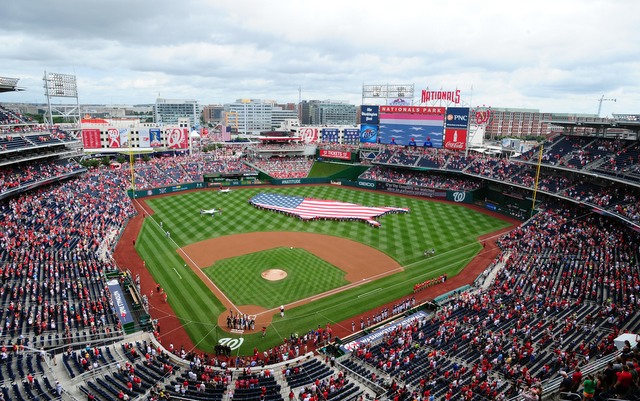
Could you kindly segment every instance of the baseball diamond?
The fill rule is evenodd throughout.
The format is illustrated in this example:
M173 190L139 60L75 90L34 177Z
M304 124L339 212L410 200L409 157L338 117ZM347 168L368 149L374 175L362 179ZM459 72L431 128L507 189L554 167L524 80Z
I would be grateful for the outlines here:
M248 352L258 344L262 346L282 341L278 336L263 339L258 335L259 327L268 325L282 336L315 328L319 318L335 325L348 318L410 294L415 283L447 273L450 278L461 271L482 248L477 238L508 226L506 222L463 206L403 196L330 186L271 187L268 192L366 205L390 206L411 210L406 214L389 214L378 218L382 225L379 229L353 221L316 220L306 221L252 207L246 200L262 192L264 188L243 188L219 197L206 190L144 200L138 203L148 211L135 246L154 279L168 294L168 303L195 345L202 350L210 350L220 338L237 337L226 325L228 312L257 316L254 330L244 330L240 352ZM285 280L271 282L261 279L260 272L278 266L285 266L288 276ZM202 218L198 211L216 206L226 212L211 218ZM424 247L436 247L438 256L424 260ZM344 278L323 283L331 277L330 271L342 272ZM281 304L287 304L286 318L279 318L277 308ZM171 231L170 239L163 235L165 229Z

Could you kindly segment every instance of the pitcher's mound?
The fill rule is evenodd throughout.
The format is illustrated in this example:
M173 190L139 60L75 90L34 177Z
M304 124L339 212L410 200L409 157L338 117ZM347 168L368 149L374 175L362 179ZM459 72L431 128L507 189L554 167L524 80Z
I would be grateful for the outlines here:
M276 281L284 279L287 275L286 271L279 269L270 269L266 270L261 273L262 278L271 281Z

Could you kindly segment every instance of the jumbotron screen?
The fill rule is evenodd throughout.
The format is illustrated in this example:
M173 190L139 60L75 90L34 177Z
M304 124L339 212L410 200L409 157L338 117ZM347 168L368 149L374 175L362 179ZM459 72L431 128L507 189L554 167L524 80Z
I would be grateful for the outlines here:
M466 147L469 109L456 107L412 106L367 106L368 113L366 117L361 120L361 142L373 142L385 144L405 146L443 148L462 150Z
M380 123L379 130L380 142L387 144L433 147L441 148L443 144L445 113L445 107L409 106L381 106L379 119Z

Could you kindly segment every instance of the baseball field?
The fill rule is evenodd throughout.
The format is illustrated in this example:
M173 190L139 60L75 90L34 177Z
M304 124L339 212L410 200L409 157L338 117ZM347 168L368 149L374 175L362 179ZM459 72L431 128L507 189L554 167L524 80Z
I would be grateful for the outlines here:
M256 187L233 189L229 194L206 190L145 200L153 214L145 218L135 247L153 278L167 294L167 301L197 348L209 352L222 339L236 339L237 354L250 354L255 346L262 349L282 343L283 338L295 333L302 334L320 325L335 324L400 298L411 296L415 284L446 273L450 278L460 272L483 247L477 238L508 226L506 222L460 205L335 186L322 185L294 187ZM389 214L378 219L382 225L378 229L358 221L302 221L296 218L251 206L248 200L261 191L348 202L366 206L393 206L411 209L408 214ZM230 333L225 322L230 310L256 316L256 330ZM213 208L223 211L212 215L199 213ZM436 255L425 258L423 251L434 248ZM267 327L267 335L263 339L259 331L262 326ZM287 308L283 319L279 314L280 304Z

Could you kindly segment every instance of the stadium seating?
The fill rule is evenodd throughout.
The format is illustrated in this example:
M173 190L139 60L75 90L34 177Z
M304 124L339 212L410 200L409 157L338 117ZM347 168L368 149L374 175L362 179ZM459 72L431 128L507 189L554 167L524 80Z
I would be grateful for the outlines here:
M640 146L628 141L560 136L545 144L539 190L606 211L598 215L576 204L546 200L545 210L497 241L504 252L500 257L502 265L490 287L456 295L434 315L408 328L385 335L382 341L349 356L339 363L378 386L385 386L387 398L410 399L410 390L443 398L494 399L500 394L517 395L513 384L533 386L556 378L561 370L571 372L591 361L617 354L612 340L618 333L640 331L640 316L636 311L640 295L639 279L640 237L623 223L640 221L640 196L637 188L624 183L640 180ZM121 392L134 397L148 392L169 394L187 399L222 399L230 389L237 400L282 400L288 389L300 389L300 400L316 385L331 400L350 400L361 394L366 381L342 380L331 365L315 359L289 365L285 380L233 373L229 382L224 369L216 367L203 378L204 370L194 369L195 379L189 376L191 355L178 364L160 354L147 358L152 352L146 343L121 343L122 328L109 303L106 275L118 269L107 256L126 222L136 212L122 190L128 188L128 165L124 163L121 171L101 167L84 172L75 162L42 160L9 164L0 168L0 193L73 172L82 172L77 177L10 197L0 202L1 335L5 348L0 366L1 391L6 399L56 399L56 383L38 353L24 353L21 346L36 350L43 348L57 354L67 380L77 380L79 391L102 400L116 399ZM372 167L359 178L432 188L472 191L489 181L518 184L527 195L535 183L535 149L513 160L434 149L409 150L397 147L383 147ZM305 158L278 160L247 159L240 149L220 148L210 154L139 160L134 164L138 188L151 188L201 180L202 174L218 172L255 172L257 168L277 178L306 177L313 162ZM56 132L13 132L0 135L0 150L17 151L63 144L67 136ZM384 319L392 319L414 306L409 298L392 304ZM307 341L291 339L291 348L326 340L327 332L309 331ZM638 394L632 390L620 395L608 387L612 396L632 398ZM14 121L17 117L0 109L0 120ZM236 387L237 383L257 379L252 388ZM283 350L276 350L270 362L281 362ZM603 174L597 181L588 177L591 173ZM140 384L133 384L128 365ZM24 379L30 374L36 376L32 384ZM377 323L382 317L375 315L370 318ZM95 368L97 375L84 375ZM414 167L432 169L418 172Z

